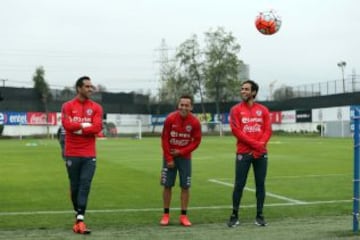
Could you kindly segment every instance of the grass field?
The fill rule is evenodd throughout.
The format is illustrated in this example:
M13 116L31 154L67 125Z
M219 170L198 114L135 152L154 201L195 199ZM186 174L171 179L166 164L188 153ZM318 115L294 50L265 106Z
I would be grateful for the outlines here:
M122 138L98 141L98 156L97 168L90 195L86 222L94 232L88 236L74 235L71 231L73 216L68 190L68 182L64 164L60 156L60 149L56 140L0 140L0 239L179 239L349 239L355 239L360 236L352 234L352 206L353 144L352 139L295 137L280 137L274 136L269 143L269 161L265 215L269 225L265 228L256 227L253 223L255 212L254 182L252 172L249 176L240 211L241 226L230 230L225 224L231 212L231 196L234 173L235 141L233 137L204 137L200 147L193 156L193 175L189 216L193 223L192 228L185 228L178 225L179 203L179 187L175 186L172 204L172 224L168 227L160 227L158 223L162 212L161 188L159 184L161 161L160 138L144 138L140 140Z

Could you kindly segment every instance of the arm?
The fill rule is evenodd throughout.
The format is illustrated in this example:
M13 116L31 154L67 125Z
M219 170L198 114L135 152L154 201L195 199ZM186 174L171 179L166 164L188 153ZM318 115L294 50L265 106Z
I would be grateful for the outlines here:
M103 111L101 106L97 105L96 110L93 117L92 122L90 127L86 127L82 129L83 136L84 135L95 135L97 134L102 130L103 126L102 119L103 115Z
M162 143L163 156L164 154L165 159L168 163L173 161L173 158L170 152L170 147L169 138L170 134L169 132L171 124L169 118L167 118L164 123L161 139Z
M271 124L270 115L267 109L264 110L263 121L263 131L262 135L259 140L263 145L263 149L261 150L254 151L254 157L257 158L261 156L265 153L267 152L266 146L271 136L272 132Z
M189 154L196 149L199 145L200 144L202 135L201 130L201 126L199 121L194 121L193 128L192 140L189 145L179 150L179 155L185 155Z
M272 134L272 129L271 125L270 114L268 110L266 108L266 111L264 111L263 124L263 133L260 139L260 141L264 143L266 145L268 141L269 141Z
M65 103L62 107L62 112L61 116L62 124L65 130L72 132L82 129L82 128L81 124L76 122L72 122L71 115L71 111L72 111L71 107L69 103Z

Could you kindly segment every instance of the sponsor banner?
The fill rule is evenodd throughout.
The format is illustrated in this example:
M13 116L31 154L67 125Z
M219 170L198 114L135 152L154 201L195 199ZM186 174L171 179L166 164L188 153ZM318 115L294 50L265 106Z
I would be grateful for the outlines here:
M5 116L6 116L5 113L1 112L0 113L0 125L4 125L6 121Z
M278 111L274 112L270 112L270 119L272 124L280 124L282 121L282 113L281 111Z
M214 120L212 121L216 121L218 120L223 124L229 124L230 122L230 113L222 113L218 116L221 116L218 118L217 114L214 114Z
M57 125L57 117L56 113L48 113L46 116L46 113L40 112L28 112L27 115L27 124L30 125Z
M168 115L163 114L161 115L151 115L151 124L154 125L163 125L167 116Z
M211 113L205 113L205 117L203 113L197 113L195 114L194 114L199 120L202 124L203 123L212 121L212 117Z
M312 113L311 109L309 110L296 110L296 121L297 123L302 122L312 122Z
M293 110L289 111L282 111L281 114L281 123L295 123L296 121L296 112Z
M25 112L5 112L4 124L7 125L26 125L27 123L27 113Z

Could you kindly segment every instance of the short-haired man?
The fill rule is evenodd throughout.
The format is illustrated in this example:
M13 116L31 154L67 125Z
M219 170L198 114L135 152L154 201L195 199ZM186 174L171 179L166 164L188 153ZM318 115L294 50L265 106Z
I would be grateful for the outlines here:
M170 220L170 205L172 194L172 187L174 186L177 173L179 171L179 175L181 191L180 197L181 203L181 212L179 220L181 225L188 227L192 225L187 216L187 211L189 200L189 190L191 183L191 154L199 145L201 141L201 126L199 121L191 112L193 108L193 101L192 96L182 95L178 103L178 109L168 115L164 123L162 135L163 167L161 174L161 184L163 187L163 202L164 212L160 224L164 226L168 225Z
M62 124L66 131L65 138L65 150L66 166L70 182L71 198L74 209L76 213L76 219L73 228L73 232L81 234L88 234L91 232L86 226L84 222L84 218L91 184L96 167L96 136L102 129L102 121L103 111L100 105L90 99L94 88L89 77L83 76L78 79L75 86L77 94L75 98L63 104L62 109Z
M272 133L269 110L264 106L254 101L259 89L258 85L254 81L248 80L241 84L241 94L242 102L232 107L230 115L230 126L233 134L237 140L237 148L235 162L235 181L232 198L233 209L228 224L229 228L239 225L238 214L241 199L246 182L249 170L251 165L253 166L256 188L257 210L255 220L255 224L259 226L266 226L266 222L263 215L263 209L265 197L265 181L267 169L267 163L268 159L266 147Z

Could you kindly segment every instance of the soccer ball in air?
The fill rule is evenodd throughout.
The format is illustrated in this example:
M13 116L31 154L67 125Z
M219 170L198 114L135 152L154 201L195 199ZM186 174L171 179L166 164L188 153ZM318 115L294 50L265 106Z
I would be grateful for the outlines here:
M279 31L282 22L280 16L273 10L269 10L271 11L260 12L258 16L256 17L255 24L256 27L259 32L265 35L270 35L274 34Z

